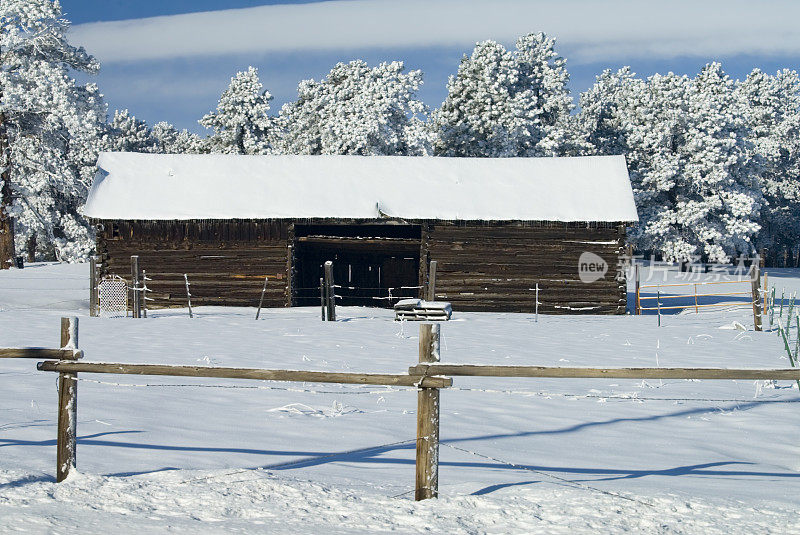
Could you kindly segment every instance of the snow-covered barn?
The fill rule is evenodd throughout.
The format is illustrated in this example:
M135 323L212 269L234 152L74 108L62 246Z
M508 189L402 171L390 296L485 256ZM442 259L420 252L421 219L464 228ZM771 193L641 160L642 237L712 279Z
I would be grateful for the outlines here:
M625 160L620 156L485 159L420 157L181 155L101 153L97 173L83 213L97 224L97 250L104 273L130 277L130 256L138 254L140 267L146 271L155 306L185 306L184 273L192 284L193 305L257 305L266 275L265 307L318 305L323 262L333 260L339 305L391 306L397 298L421 296L427 284L429 261L437 260L436 299L451 301L455 310L533 311L535 285L540 286L540 312L625 313L626 287L619 270L626 225L638 220ZM579 277L579 258L586 252L602 257L610 269L590 283Z

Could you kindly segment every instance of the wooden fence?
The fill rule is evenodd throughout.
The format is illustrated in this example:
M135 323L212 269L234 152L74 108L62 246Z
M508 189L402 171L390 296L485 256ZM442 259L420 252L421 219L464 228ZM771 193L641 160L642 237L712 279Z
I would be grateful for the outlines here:
M434 498L438 495L438 469L440 413L440 389L452 387L452 379L443 375L518 378L600 378L655 379L784 380L800 380L800 368L780 369L664 368L590 368L535 366L504 366L440 363L440 324L420 324L419 364L408 368L408 374L376 374L239 368L79 362L82 353L77 347L78 335L77 318L62 318L61 349L30 348L16 349L0 349L0 358L29 358L60 359L38 362L37 370L59 373L57 456L57 481L63 481L76 464L77 373L90 373L182 376L279 381L406 386L417 387L418 394L416 448L415 500Z

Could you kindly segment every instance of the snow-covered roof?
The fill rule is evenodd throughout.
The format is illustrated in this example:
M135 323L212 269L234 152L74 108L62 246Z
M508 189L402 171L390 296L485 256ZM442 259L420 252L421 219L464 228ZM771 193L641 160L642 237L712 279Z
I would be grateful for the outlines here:
M303 155L252 156L236 155L176 155L106 152L98 157L98 171L83 211L86 216L99 219L203 219L332 218L375 219L386 216L406 219L631 222L638 220L626 164L623 156L601 156L558 158L451 158L435 157Z

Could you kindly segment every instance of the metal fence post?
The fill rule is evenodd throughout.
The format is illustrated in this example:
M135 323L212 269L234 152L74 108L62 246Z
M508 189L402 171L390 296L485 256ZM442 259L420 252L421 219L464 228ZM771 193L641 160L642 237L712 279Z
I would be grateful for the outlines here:
M133 305L132 314L133 318L141 318L141 301L140 290L139 259L138 255L131 255L131 270L133 285Z

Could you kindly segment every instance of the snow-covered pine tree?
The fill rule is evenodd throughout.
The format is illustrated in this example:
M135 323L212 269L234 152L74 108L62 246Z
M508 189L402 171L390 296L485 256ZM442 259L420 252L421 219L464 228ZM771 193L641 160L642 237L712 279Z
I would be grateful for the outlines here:
M432 123L435 134L434 143L434 154L441 156L474 157L506 157L517 156L521 141L526 137L528 125L536 119L523 103L515 97L519 82L519 74L516 69L513 56L499 43L489 40L477 44L470 56L462 58L456 76L450 76L447 87L448 95L440 108L432 114Z
M137 119L126 110L116 110L112 121L107 125L102 144L103 150L128 152L167 153L177 154L186 153L202 153L207 146L201 138L185 129L178 131L174 126L167 122L158 122L151 129L145 121Z
M402 62L383 63L371 69L365 61L358 60L347 63L338 63L322 81L306 80L298 85L298 100L285 104L280 112L281 136L277 143L281 152L295 154L417 155L427 154L429 150L429 136L422 119L427 110L416 94L422 83L422 73L418 70L406 72Z
M517 150L522 155L535 157L548 156L578 155L589 151L590 147L583 137L576 120L571 114L574 108L573 100L568 88L569 76L566 66L566 60L555 52L555 38L549 38L541 32L526 35L518 39L514 56L519 79L517 93L533 122L528 128L528 135L522 139L522 146Z
M761 228L756 239L756 247L766 249L771 264L775 264L785 251L794 251L800 241L800 80L796 71L783 70L772 76L756 69L744 80L737 83L736 93L747 124L754 154L761 166L761 184L764 201L760 219Z
M68 44L66 34L69 24L62 16L59 3L51 0L3 0L0 5L0 145L3 168L0 208L0 267L6 268L15 248L20 250L34 234L39 236L39 252L65 261L84 257L92 248L88 224L77 212L85 199L98 147L97 139L106 114L101 95L93 84L80 85L70 76L73 71L96 73L100 65L82 49ZM15 225L11 226L8 216L13 216Z
M470 56L463 58L456 75L449 78L447 99L434 114L432 123L435 134L435 151L437 155L476 157L545 156L583 153L588 150L575 121L570 115L573 105L567 86L569 77L564 60L554 50L555 41L542 33L533 33L519 38L514 52L507 51L501 44L491 41L478 43Z
M634 91L633 85L640 83L634 76L629 67L624 67L615 72L607 69L597 76L594 85L579 96L580 112L577 116L578 126L589 145L587 153L594 154L617 155L626 155L628 149L625 129L627 124L626 115L623 108L628 100L628 93Z
M259 79L257 69L251 66L245 71L238 72L231 80L229 87L222 93L216 110L205 115L199 122L204 127L213 129L214 133L206 140L206 151L216 153L261 154L270 153L269 138L272 128L272 121L268 114L273 96L265 89Z
M130 114L128 110L115 110L113 120L108 124L103 144L105 150L123 152L157 152L158 142L152 131L145 121L141 120Z
M691 81L688 77L668 73L664 75L656 74L645 80L632 78L626 71L620 71L614 79L600 80L609 82L607 89L612 92L611 100L616 102L616 107L607 107L605 113L615 113L617 117L607 119L603 125L607 128L589 138L621 141L616 137L618 130L624 134L624 143L612 146L614 151L623 150L626 157L639 216L639 223L630 230L629 239L639 251L659 252L666 260L689 260L701 252L689 228L676 220L677 205L692 186L685 173L685 137L688 126L688 94Z
M156 141L157 147L156 151L160 153L169 154L194 154L201 153L203 148L203 140L195 134L190 132L186 129L178 130L170 123L163 121L155 124L152 129L152 135Z
M710 64L694 79L673 74L655 75L645 80L634 78L627 67L614 74L608 71L599 76L593 88L582 95L580 122L598 154L624 154L627 160L640 220L629 232L629 239L640 252L659 252L667 260L689 260L698 256L712 262L725 261L736 254L753 252L752 240L759 227L757 222L761 201L758 180L758 167L748 151L748 132L730 80L718 64Z
M678 192L673 227L681 229L681 236L674 242L680 247L684 243L696 244L702 255L712 262L726 262L735 254L754 254L753 238L760 228L758 221L763 200L759 182L759 169L748 148L748 132L746 123L737 105L734 85L719 63L712 63L705 66L692 82L688 94L688 126L684 148L686 188Z

